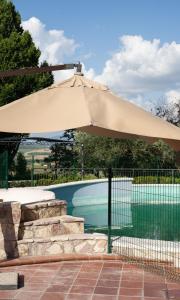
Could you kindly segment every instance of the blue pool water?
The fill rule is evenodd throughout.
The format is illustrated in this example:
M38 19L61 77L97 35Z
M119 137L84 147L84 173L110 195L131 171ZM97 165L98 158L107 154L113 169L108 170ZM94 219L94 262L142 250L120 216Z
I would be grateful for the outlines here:
M180 185L133 185L128 181L126 186L123 182L123 190L119 184L119 189L112 191L112 230L115 235L121 235L164 240L179 241L180 239ZM60 187L59 186L51 189L55 192L57 198L64 199L68 202L68 213L74 216L83 217L85 218L85 227L87 231L107 232L107 220L108 216L107 203L107 181L101 181L103 182L85 183L78 183L71 185L64 185Z

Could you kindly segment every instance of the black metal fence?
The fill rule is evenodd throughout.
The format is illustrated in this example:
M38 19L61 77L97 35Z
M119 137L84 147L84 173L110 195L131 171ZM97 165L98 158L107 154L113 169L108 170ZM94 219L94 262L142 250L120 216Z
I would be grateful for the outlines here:
M5 151L1 153L0 154L0 188L7 188L8 186L8 153L9 152Z
M115 169L109 171L109 189L108 206L109 210L108 221L108 232L109 252L116 253L129 260L153 265L158 267L163 264L168 272L179 276L180 266L180 170L127 170Z

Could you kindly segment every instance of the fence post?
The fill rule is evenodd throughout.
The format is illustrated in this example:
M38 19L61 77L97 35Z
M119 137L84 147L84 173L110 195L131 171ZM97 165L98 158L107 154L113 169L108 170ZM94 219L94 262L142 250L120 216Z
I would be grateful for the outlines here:
M31 186L34 186L34 154L32 154L31 168Z
M5 188L8 189L8 174L9 168L8 167L9 163L8 158L8 152L6 149L5 154Z
M81 178L83 181L84 177L84 145L82 142L81 147Z
M175 179L174 168L172 171L172 184L175 184Z
M108 170L108 253L111 253L111 233L112 217L112 210L111 212L112 204L112 179L113 173L112 175L112 170L110 167Z

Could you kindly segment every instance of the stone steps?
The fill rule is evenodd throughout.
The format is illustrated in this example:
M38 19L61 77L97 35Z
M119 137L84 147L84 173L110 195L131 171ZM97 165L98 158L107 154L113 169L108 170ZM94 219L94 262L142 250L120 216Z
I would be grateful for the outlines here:
M17 241L17 250L19 256L35 256L54 255L64 253L79 253L83 254L102 253L107 253L107 236L103 234L68 234L62 235L41 239L25 239Z
M64 216L57 216L49 218L44 218L32 221L24 222L20 223L19 231L19 235L18 239L20 240L24 239L43 238L51 237L59 235L70 234L75 234L84 233L84 220L83 218L79 218L67 215L62 215Z
M45 218L49 218L58 216L62 216L67 214L67 205L66 201L60 200L46 200L48 201L39 202L28 204L22 204L21 207L21 222L25 222L32 221Z

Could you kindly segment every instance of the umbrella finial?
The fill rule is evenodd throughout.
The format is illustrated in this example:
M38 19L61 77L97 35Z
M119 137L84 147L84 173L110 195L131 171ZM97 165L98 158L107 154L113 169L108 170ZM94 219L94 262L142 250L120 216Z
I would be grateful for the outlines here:
M75 75L83 76L84 74L82 72L82 65L79 61L77 65L76 63L75 66L76 70Z

